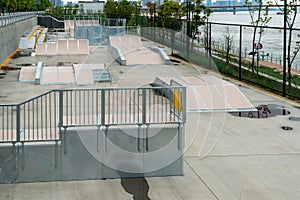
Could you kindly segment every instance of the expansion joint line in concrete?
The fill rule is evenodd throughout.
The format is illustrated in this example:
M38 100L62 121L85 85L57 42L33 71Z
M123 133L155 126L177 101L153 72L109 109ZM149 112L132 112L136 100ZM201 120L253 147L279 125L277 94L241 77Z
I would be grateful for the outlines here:
M207 158L222 158L239 157L243 157L260 156L294 156L292 155L299 156L300 154L300 152L287 152L285 153L266 153L258 154L260 153L254 154L245 154L229 155L209 155L205 157ZM185 156L185 158L195 158L199 159L199 156Z
M184 159L185 162L193 172L198 178L205 186L217 200L221 200L220 199L213 191L205 182L201 177L192 167L189 163L187 163L189 162Z

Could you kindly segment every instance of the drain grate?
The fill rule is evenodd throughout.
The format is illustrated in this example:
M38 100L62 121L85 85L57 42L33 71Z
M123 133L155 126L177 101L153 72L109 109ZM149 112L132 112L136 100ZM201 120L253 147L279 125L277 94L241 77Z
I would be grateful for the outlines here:
M288 131L294 130L293 129L293 128L288 126L282 126L281 129Z

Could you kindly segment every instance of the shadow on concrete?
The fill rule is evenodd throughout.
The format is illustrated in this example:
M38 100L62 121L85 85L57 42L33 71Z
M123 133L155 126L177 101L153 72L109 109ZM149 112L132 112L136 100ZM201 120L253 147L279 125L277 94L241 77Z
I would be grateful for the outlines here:
M149 189L149 185L146 179L144 178L121 178L121 184L125 191L128 193L133 195L133 200L150 200L150 198L148 196Z

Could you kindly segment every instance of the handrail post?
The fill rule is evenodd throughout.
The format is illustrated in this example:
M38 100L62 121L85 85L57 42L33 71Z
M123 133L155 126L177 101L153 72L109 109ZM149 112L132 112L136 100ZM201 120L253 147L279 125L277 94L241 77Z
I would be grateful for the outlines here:
M17 142L20 142L20 105L17 105L16 108L16 132L17 136L16 138Z
M144 87L142 90L142 123L145 124L146 124L146 90Z
M101 125L103 125L104 127L105 123L105 89L101 89Z
M60 136L59 135L61 141L62 138L61 129L63 125L63 106L64 108L63 103L63 90L59 90L59 128L60 132L59 130Z
M186 87L183 87L182 90L182 104L181 102L182 110L182 123L185 123L186 121Z

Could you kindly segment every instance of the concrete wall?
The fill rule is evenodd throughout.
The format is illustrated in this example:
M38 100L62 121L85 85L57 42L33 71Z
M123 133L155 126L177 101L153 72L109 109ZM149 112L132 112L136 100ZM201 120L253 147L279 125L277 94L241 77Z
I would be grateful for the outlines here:
M106 128L72 128L64 132L62 142L36 143L30 143L14 145L0 145L0 183L30 182L62 180L80 180L109 178L128 177L161 176L178 175L183 175L183 139L184 135L178 125L158 126L153 126L148 127L144 126L122 126Z
M62 21L56 19L51 16L44 16L40 15L42 16L38 16L38 22L37 20L38 25L50 28L59 28L64 29L64 23L63 19Z
M20 37L25 33L30 30L36 25L37 25L37 18L35 17L33 18L22 21L9 25L2 27L0 27L0 64L4 62L16 49L19 45Z

